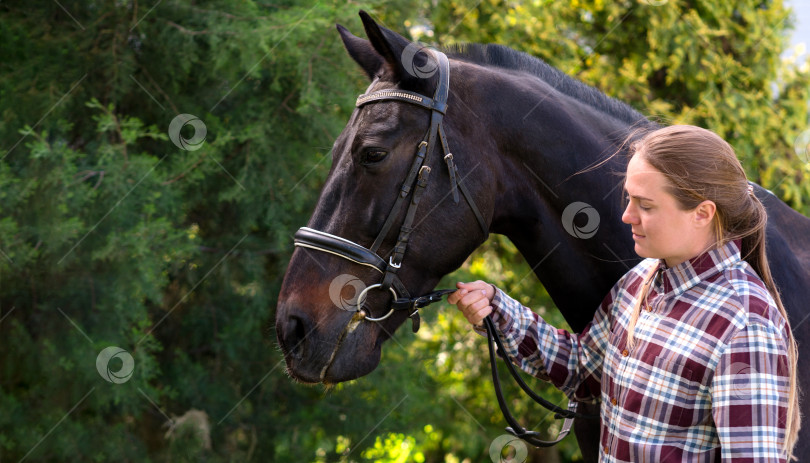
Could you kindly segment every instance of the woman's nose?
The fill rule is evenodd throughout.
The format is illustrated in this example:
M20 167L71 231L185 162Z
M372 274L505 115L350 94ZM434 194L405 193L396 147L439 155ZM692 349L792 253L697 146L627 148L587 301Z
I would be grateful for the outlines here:
M623 214L622 215L622 221L625 223L630 224L634 224L638 222L637 220L637 216L631 211L632 205L628 204Z

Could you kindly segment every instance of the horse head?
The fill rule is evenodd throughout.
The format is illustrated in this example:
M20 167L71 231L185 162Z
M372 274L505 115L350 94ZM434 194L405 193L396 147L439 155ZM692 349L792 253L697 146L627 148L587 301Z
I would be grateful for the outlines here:
M347 51L372 81L365 94L374 98L360 98L346 126L333 145L331 168L307 227L296 233L296 244L279 295L276 316L276 330L290 376L301 382L330 384L368 375L379 363L382 344L415 310L391 310L395 296L404 301L403 293L419 296L433 289L442 276L458 268L474 249L486 240L493 204L485 189L488 172L487 161L464 158L476 145L476 124L463 120L465 112L452 108L457 95L448 90L449 63L443 55L424 48L383 27L361 11L361 15L369 41L355 36L341 26L337 27ZM427 103L411 104L421 95ZM445 153L442 144L450 146L453 154ZM459 202L459 190L465 197Z

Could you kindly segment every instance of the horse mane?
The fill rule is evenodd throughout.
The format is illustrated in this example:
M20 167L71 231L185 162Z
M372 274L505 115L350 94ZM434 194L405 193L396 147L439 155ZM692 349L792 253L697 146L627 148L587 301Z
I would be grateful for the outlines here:
M597 89L569 76L541 59L505 46L496 44L486 44L470 43L452 45L443 50L451 57L476 64L525 72L541 79L560 92L578 100L598 110L630 124L637 124L641 121L647 121L646 117L641 114L627 104L606 95Z

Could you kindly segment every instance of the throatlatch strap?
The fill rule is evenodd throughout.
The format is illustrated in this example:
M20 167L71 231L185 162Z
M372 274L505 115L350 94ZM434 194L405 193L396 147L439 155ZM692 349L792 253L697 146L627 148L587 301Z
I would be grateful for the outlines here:
M489 232L488 227L481 213L477 207L475 203L471 194L464 183L463 179L458 182L458 186L467 201L475 216L481 228L484 235L484 239L486 240L488 236ZM457 167L456 170L457 173Z

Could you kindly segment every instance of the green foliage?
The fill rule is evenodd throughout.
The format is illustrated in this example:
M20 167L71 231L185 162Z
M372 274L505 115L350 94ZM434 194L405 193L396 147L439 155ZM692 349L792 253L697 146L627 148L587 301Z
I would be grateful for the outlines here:
M0 4L0 258L0 455L10 460L153 461L481 461L504 426L492 394L484 342L447 303L428 308L418 336L402 329L386 345L382 365L368 377L326 390L297 386L285 376L272 325L277 294L292 250L291 234L307 220L329 168L328 154L367 81L343 49L333 25L339 22L362 36L357 10L367 8L393 29L442 44L465 41L502 43L532 54L661 120L704 125L733 142L750 175L807 214L810 166L794 154L794 141L808 126L809 72L780 62L787 12L779 1L738 3L735 9L722 2L497 1L461 2L371 1L359 4L336 2L261 2L233 0L130 2L32 0ZM557 326L567 328L552 302L508 239L494 235L460 270L441 281L440 288L475 279L492 281ZM120 346L135 358L131 380L119 385L104 381L94 367L97 354L108 346ZM200 117L208 132L200 150L180 150L166 134L173 117L185 113ZM555 434L557 423L508 388L516 413L529 426ZM569 437L559 448L531 454L531 461L578 458L575 440ZM193 426L179 426L167 434L167 422L179 423L190 409L206 412ZM545 396L562 403L563 395L541 381L530 381Z

